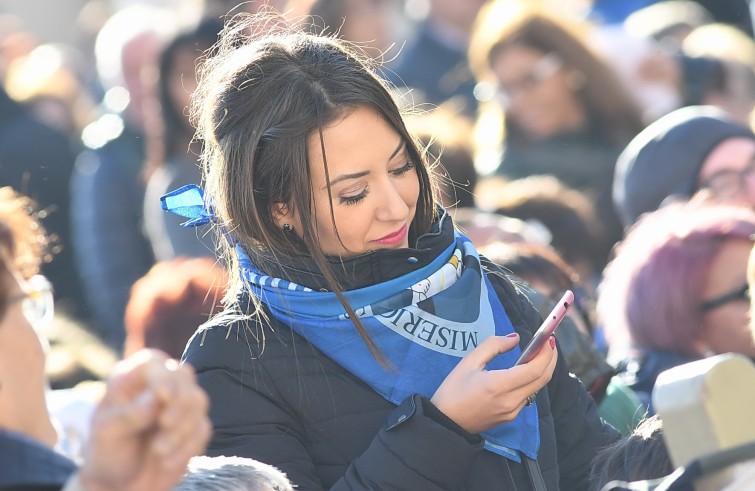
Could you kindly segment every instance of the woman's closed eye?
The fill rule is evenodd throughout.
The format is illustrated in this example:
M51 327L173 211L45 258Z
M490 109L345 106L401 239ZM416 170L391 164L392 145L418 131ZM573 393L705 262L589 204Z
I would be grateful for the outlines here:
M399 177L403 176L408 172L415 167L415 163L412 161L407 161L402 167L392 170L391 173L395 176Z
M343 196L339 196L339 204L352 205L357 204L363 200L369 193L369 189L366 187L357 194L351 194ZM414 168L416 164L412 161L407 161L404 165L396 169L390 171L390 174L396 177L404 177L410 170Z
M356 204L362 201L368 194L368 189L366 186L360 193L352 195L344 196L339 196L339 204L352 205Z

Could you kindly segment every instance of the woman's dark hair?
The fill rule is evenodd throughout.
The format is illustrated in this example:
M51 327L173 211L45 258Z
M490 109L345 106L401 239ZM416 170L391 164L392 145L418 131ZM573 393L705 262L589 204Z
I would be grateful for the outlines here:
M662 478L672 473L674 468L663 438L661 418L655 415L642 421L630 435L601 450L592 461L591 484L591 490L598 491L605 485L612 481L628 482Z
M218 41L218 37L223 28L223 21L217 18L207 18L202 20L195 26L178 34L162 49L158 62L159 77L158 84L158 94L161 110L161 136L151 139L148 155L147 167L145 171L147 178L172 155L183 154L187 151L188 135L192 135L194 130L189 123L186 108L177 107L171 94L171 79L170 74L175 70L178 58L181 53L187 51L192 51L198 59ZM183 75L194 77L195 72Z
M338 260L328 260L320 248L314 226L313 193L307 143L310 136L319 134L324 155L323 128L361 107L373 108L405 140L409 156L416 165L420 188L415 217L409 229L410 244L429 229L435 212L432 181L419 147L407 131L400 112L384 82L377 77L363 56L336 39L295 31L281 20L267 16L235 17L223 32L216 54L205 63L195 101L195 117L199 134L204 140L203 163L207 190L212 199L223 234L231 272L238 266L232 249L236 241L253 255L258 268L285 266L285 257L305 254L311 256L373 354L381 361L381 355L342 294L332 268L339 264ZM276 224L274 208L282 203L301 217L301 237L281 230ZM323 155L325 176L329 182L327 156ZM227 298L237 289L232 287ZM332 207L331 218L335 222Z
M554 301L558 301L562 294L567 290L571 290L575 294L574 310L579 315L590 335L594 333L595 320L593 302L582 285L578 273L569 266L554 249L549 246L533 243L522 242L518 243L509 243L497 242L483 247L484 255L500 266L531 285L541 284L546 286L549 290L542 292Z
M584 75L584 84L576 91L576 95L583 105L594 130L599 132L616 145L624 145L645 127L640 109L611 67L594 53L583 40L583 35L574 25L539 8L521 3L519 8L512 8L510 2L496 1L487 5L480 13L470 46L470 62L478 79L488 78L493 60L504 50L515 46L533 49L546 54L555 54L563 63L566 68L576 69ZM507 138L527 138L523 131L508 117L506 123Z
M594 208L587 195L566 185L555 177L550 175L537 175L510 181L488 180L487 192L490 197L483 200L498 214L523 220L536 220L543 224L552 234L551 245L568 264L573 267L581 263L588 264L597 275L607 263L608 252L611 247ZM582 278L584 282L592 278Z

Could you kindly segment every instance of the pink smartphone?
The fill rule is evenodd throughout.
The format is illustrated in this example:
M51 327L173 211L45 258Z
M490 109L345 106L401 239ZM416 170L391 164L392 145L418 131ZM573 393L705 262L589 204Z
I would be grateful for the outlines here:
M532 360L552 334L566 315L574 300L574 295L572 291L567 290L536 332L530 342L521 354L515 365L523 364Z

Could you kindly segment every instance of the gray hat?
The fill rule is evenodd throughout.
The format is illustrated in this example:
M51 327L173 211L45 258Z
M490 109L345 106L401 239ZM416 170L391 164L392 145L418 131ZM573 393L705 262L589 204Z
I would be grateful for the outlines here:
M632 225L641 214L658 209L667 198L674 196L689 198L697 190L697 177L706 158L717 145L726 139L740 137L755 139L753 132L734 120L724 112L712 106L692 106L678 109L662 117L640 132L627 146L617 160L613 185L613 197L615 205L625 227Z

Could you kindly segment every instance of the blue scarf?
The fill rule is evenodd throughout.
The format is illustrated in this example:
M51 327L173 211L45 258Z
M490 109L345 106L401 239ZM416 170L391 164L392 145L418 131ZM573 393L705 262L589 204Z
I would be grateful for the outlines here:
M274 278L257 269L241 246L236 246L241 276L251 293L260 299L276 319L289 326L335 362L371 386L377 393L395 405L415 392L430 398L462 357L491 335L504 336L515 331L481 266L478 253L468 238L455 231L452 243L430 264L403 276L363 288L342 293L359 317L368 334L393 367L386 370L375 360L334 293L316 291L280 278ZM520 463L519 451L536 460L540 441L537 408L535 404L523 408L513 421L482 432L485 449ZM195 185L175 191L163 198L163 208L191 219L186 225L191 226L206 223L212 218L201 192ZM486 366L490 370L511 369L521 351L516 348L497 356ZM445 213L439 220L448 219Z

